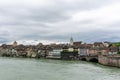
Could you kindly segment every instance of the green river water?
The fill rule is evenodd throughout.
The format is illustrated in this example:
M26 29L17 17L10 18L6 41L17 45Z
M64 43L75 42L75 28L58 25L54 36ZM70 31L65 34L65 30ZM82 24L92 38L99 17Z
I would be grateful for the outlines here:
M65 61L57 60L39 59L35 59L17 58L8 58L0 57L0 80L120 80L120 68L104 66L100 65L96 63L91 63L79 61Z

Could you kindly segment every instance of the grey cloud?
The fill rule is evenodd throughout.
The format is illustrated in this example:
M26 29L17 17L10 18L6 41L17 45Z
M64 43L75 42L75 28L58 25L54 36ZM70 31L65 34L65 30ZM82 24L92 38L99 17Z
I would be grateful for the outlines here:
M56 3L52 5L48 4L48 6L44 6L42 7L38 5L38 6L22 5L11 5L13 4L6 6L5 7L5 8L1 6L2 9L0 9L2 14L3 14L8 17L9 20L9 17L15 19L13 22L17 20L20 22L23 20L24 21L33 20L31 21L47 22L54 22L63 20L68 19L71 17L67 14L74 13L76 11L94 9L104 5L108 4L108 2L112 2L112 0L107 1L109 0L104 1L104 0L102 1L104 2L100 1L96 1L82 0L77 1L79 0L74 0L73 3L68 3L63 0L51 0ZM26 4L30 4L28 3L30 2L26 3Z
M46 0L46 1L44 5L40 5L42 4L38 1L38 2L35 0L26 1L28 0L19 0L19 2L15 1L17 0L11 0L15 2L13 2L1 4L0 7L0 32L2 32L0 35L0 43L12 41L17 40L29 40L33 39L42 40L48 40L58 41L60 40L64 42L65 41L69 40L68 37L69 39L72 35L75 39L76 40L82 40L88 42L96 41L111 40L115 41L116 40L112 37L115 36L114 38L120 38L119 36L116 36L118 34L110 35L112 32L112 30L109 30L114 26L118 26L119 28L119 21L118 23L114 22L108 25L109 24L98 24L95 19L86 19L79 22L76 22L72 20L72 15L73 15L78 12L88 11L95 10L100 9L98 8L104 7L113 3L120 2L117 0L74 0L50 0L52 1ZM118 27L118 31L115 33L119 33L119 29L120 30ZM6 30L5 31L1 29L3 28ZM105 31L104 29L103 27L105 27ZM99 30L97 29L101 29L101 31ZM32 3L37 2L34 4ZM39 0L41 1L43 0Z

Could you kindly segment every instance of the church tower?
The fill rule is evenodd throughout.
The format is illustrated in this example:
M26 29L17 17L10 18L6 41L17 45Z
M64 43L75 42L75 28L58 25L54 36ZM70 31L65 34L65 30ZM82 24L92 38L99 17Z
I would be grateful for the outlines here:
M15 40L13 43L13 47L16 47L17 46L17 42Z
M73 38L71 37L70 39L70 43L69 43L72 47L73 43Z

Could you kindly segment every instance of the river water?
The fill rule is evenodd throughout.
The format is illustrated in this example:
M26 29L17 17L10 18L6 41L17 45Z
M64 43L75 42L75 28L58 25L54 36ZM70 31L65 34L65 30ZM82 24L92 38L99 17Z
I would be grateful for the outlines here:
M105 66L100 65L96 63L91 63L79 61L63 61L57 60L39 59L34 59L16 58L8 58L0 57L0 80L120 80L120 68L111 67Z

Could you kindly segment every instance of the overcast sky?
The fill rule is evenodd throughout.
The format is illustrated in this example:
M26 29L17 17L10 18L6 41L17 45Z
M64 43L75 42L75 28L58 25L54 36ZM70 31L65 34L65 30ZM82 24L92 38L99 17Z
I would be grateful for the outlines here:
M19 41L23 42L28 41L28 42L33 40L38 41L45 42L67 42L71 36L73 37L75 41L91 42L98 41L120 41L120 0L0 0L0 43L6 43L14 41Z

